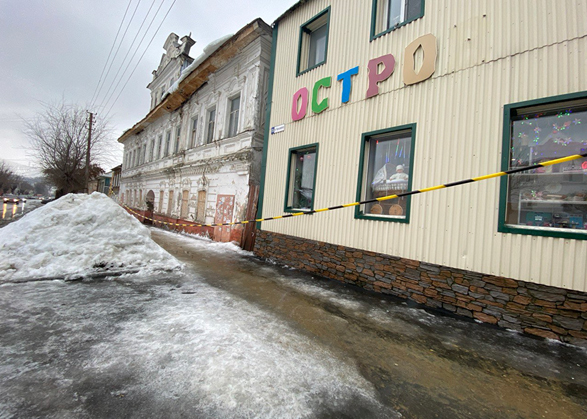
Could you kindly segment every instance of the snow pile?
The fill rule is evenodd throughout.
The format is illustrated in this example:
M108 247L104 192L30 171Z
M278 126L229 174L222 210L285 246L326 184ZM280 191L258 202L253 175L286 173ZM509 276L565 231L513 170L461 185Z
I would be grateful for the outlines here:
M76 277L104 272L115 271L171 270L181 267L180 262L152 241L149 230L104 194L96 193L90 195L80 194L69 194L30 213L0 230L0 281L34 278Z

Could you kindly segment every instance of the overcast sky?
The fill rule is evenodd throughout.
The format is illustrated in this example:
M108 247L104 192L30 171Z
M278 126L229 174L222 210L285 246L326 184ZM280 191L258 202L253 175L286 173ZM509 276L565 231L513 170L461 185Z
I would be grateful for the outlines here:
M0 0L0 82L2 87L0 95L0 157L26 164L31 162L30 153L26 150L28 143L24 135L21 118L29 119L42 110L42 103L54 103L62 100L86 106L90 103L129 2L128 0ZM113 147L118 147L116 139L124 130L130 128L148 113L150 101L149 90L145 87L152 79L152 71L156 69L164 52L163 44L170 33L174 32L181 37L190 33L196 44L189 53L193 57L198 56L207 44L227 34L234 33L258 16L270 24L297 1L288 0L177 0L148 48L146 47L174 0L130 0L130 7L118 36L119 41L128 25L128 30L96 104L102 102L116 72L120 69L121 82L115 91L116 80L111 89L114 93L105 110L93 109L101 117L118 95L140 57L146 52L120 97L112 108ZM120 65L124 57L131 58L136 49L136 54L123 78L121 77L127 64ZM131 44L138 32L134 47L130 50ZM132 22L128 24L136 7L136 13ZM150 29L146 31L154 15L154 20ZM146 20L140 32L139 28L147 15ZM143 43L138 46L145 32ZM120 162L113 161L112 167ZM116 52L118 42L112 54Z

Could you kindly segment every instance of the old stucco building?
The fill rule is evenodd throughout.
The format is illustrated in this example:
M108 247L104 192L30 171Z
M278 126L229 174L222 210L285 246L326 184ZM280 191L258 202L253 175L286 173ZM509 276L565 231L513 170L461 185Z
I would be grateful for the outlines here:
M359 0L353 1L309 0L297 2L275 22L270 119L265 143L266 165L259 218L286 214L291 217L263 223L257 235L255 254L320 275L526 333L570 341L587 339L587 160L583 159L488 180L388 201L357 205L353 203L514 169L573 154L583 154L587 148L587 1L569 1ZM349 208L316 213L312 211L350 203ZM310 211L312 215L290 215Z
M195 225L231 221L254 216L260 181L260 172L271 47L271 28L258 18L244 27L239 32L208 45L200 56L194 59L188 54L195 42L188 36L181 38L174 34L170 35L164 45L165 52L148 88L151 90L151 109L147 116L118 139L125 146L120 191L121 202L145 215L164 222L192 225L181 229L195 233L208 235L218 241L236 241L246 248L251 244L253 227L199 227Z

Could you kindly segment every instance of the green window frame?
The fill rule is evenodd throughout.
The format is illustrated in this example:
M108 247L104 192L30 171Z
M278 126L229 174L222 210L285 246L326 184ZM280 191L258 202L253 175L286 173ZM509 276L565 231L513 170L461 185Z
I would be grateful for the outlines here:
M315 199L317 170L318 165L319 143L315 143L294 148L290 148L288 152L288 162L284 208L284 212L304 212L313 211ZM308 167L307 163L308 161L313 162ZM308 204L303 205L304 201Z
M372 7L372 17L370 37L371 41L410 23L424 16L425 6L425 0L373 0Z
M409 191L412 190L416 129L416 123L399 126L370 132L362 133L356 198L357 202ZM411 195L402 198L355 206L355 219L359 219L406 223L410 222Z
M300 31L298 47L298 54L296 74L298 76L314 69L326 63L327 61L330 26L330 14L331 8L330 6L300 26Z
M501 178L498 226L498 232L505 233L582 240L587 240L587 160L586 158L509 175ZM527 166L545 161L585 152L587 148L587 91L504 105L504 118L501 171Z

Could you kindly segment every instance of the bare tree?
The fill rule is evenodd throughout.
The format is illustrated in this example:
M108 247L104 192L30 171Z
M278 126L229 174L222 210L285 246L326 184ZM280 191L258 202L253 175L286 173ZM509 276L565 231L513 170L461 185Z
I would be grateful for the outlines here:
M5 193L12 193L17 188L19 183L21 180L19 176L17 175L2 161L0 164L0 195L3 195Z
M32 153L43 173L47 177L48 181L56 186L58 190L57 196L73 192L83 192L86 187L85 182L86 152L87 148L89 121L87 111L78 105L62 102L55 104L48 104L44 106L44 111L31 121L25 121L25 133L29 139ZM93 125L90 146L90 180L104 171L98 166L104 163L109 156L108 144L110 139L111 130L108 126L108 122L101 118L96 118Z

